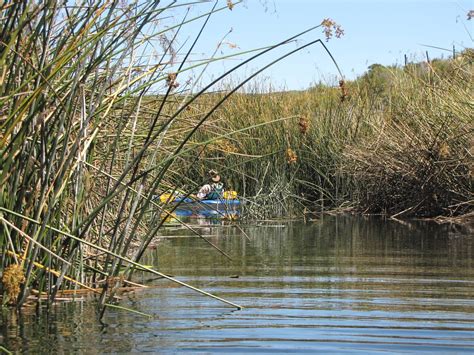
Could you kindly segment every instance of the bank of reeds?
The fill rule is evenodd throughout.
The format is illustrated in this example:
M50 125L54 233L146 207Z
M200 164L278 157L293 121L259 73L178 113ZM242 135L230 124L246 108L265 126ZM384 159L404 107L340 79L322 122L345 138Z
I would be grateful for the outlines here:
M200 161L209 145L200 134L212 140L218 135L233 135L243 127L226 126L221 132L212 117L227 99L254 76L238 82L224 95L211 102L204 98L204 94L233 70L274 49L285 45L324 24L315 27L268 47L246 54L248 58L201 89L180 80L181 74L193 68L201 73L209 63L220 59L213 56L200 62L190 62L189 58L210 17L235 5L228 0L220 9L217 2L170 2L164 5L160 1L128 2L124 1L42 2L21 1L2 3L0 25L0 77L1 83L0 106L0 235L2 303L20 307L32 297L39 301L47 298L47 305L66 290L86 290L100 294L101 315L114 301L113 292L120 286L138 286L131 281L132 273L137 270L154 274L236 307L240 306L198 289L139 263L142 256L172 211L172 207L156 202L155 196L171 189L184 188L190 193L198 187L192 173L206 166ZM180 47L176 41L185 25L197 21L201 24L186 48ZM326 48L320 38L297 47L293 47L254 74L310 45L319 44ZM181 7L184 18L169 26L162 25L169 12ZM204 6L198 16L187 10L190 5ZM254 128L246 128L246 136L260 124L255 121Z
M473 85L473 52L468 50L456 59L408 66L403 69L393 70L384 69L389 78L386 79L388 87L380 93L379 105L383 105L368 131L368 135L364 136L345 153L348 160L345 169L354 179L355 200L368 212L382 212L392 216L421 216L425 217L462 215L473 211L474 203L473 185L474 171L473 153L474 155Z
M360 212L382 214L389 216L451 216L469 213L474 207L473 184L473 69L473 51L467 50L455 59L439 60L429 63L410 64L404 67L386 67L375 65L363 76L352 82L339 81L339 85L318 85L309 90L297 92L276 92L262 83L258 83L230 99L215 115L207 130L201 132L200 140L210 139L210 132L223 135L253 126L251 130L244 130L225 139L215 140L202 148L200 159L204 165L221 169L230 186L249 198L246 208L262 217L323 210L351 208ZM196 176L202 175L202 164L197 164ZM258 125L271 121L277 121L270 125ZM207 96L209 102L217 97Z

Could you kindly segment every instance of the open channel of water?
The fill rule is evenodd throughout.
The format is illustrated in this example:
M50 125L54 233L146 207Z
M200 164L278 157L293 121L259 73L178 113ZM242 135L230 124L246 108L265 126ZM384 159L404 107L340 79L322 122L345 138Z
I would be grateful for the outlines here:
M269 222L241 227L250 239L246 238L240 229L232 226L199 225L200 232L233 257L233 261L228 261L200 239L179 228L169 227L162 233L166 235L142 262L154 265L161 271L243 306L240 311L164 280L151 280L149 275L139 277L137 281L146 281L154 287L122 295L121 305L149 314L151 318L113 308L107 309L103 325L97 321L95 302L83 301L58 304L50 314L28 310L18 315L4 310L0 322L0 344L13 352L110 353L149 352L249 353L346 352L376 353L385 352L436 352L449 353L474 352L474 237L454 226L420 222L397 222L378 219L343 217L328 217L308 223L289 223Z

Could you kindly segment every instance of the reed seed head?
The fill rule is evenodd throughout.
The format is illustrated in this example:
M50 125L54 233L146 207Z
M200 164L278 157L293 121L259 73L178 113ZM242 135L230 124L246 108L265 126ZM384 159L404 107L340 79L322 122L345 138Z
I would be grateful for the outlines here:
M178 84L176 80L177 78L177 74L175 73L169 73L166 80L167 84L172 90L178 87L179 87L179 82Z
M450 150L449 145L445 142L444 142L440 145L438 153L440 158L444 159L448 158L450 154Z
M348 95L347 86L346 88L345 82L342 78L339 82L339 86L341 90L341 94L340 99L341 102L344 102Z
M333 30L335 33L336 38L340 38L344 35L344 31L340 25L338 24L333 20L329 18L325 18L321 23L322 28L323 26L323 32L326 38L326 41L330 41L329 40L333 35Z
M21 284L25 282L25 278L22 267L16 264L12 264L5 269L3 274L2 281L7 294L8 299L10 304L16 304L17 299L20 291Z
M309 128L309 122L307 118L305 117L300 117L299 124L298 122L300 133L303 135L305 135L307 132Z
M298 158L296 154L291 148L287 148L286 154L287 158L288 165L289 164L294 164L296 163Z

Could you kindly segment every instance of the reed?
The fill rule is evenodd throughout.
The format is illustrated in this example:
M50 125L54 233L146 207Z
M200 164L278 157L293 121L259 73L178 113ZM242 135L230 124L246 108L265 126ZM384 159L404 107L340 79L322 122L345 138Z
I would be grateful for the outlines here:
M145 2L99 1L74 4L47 1L38 3L26 2L4 3L1 8L0 40L1 82L0 107L0 239L3 304L10 303L20 308L33 295L48 295L48 302L53 302L59 291L102 288L99 304L102 316L107 307L113 307L116 285L129 284L134 270L152 273L238 308L236 304L193 287L139 263L147 247L156 236L172 208L165 204L157 205L152 198L170 189L185 188L190 192L197 186L190 183L196 166L202 165L196 152L223 135L214 130L214 115L232 95L266 68L310 45L325 44L319 39L292 48L249 77L237 82L223 95L209 105L205 94L235 70L264 54L290 43L320 26L316 26L269 47L235 54L249 57L200 90L181 81L181 74L192 69L205 71L209 63L222 59L214 55L199 62L191 61L190 56L212 16L238 4L230 2L219 8L217 2L172 2L163 6L159 1ZM200 20L201 26L188 47L179 49L176 40L185 26ZM246 127L226 127L225 136L248 133L270 122L257 123ZM160 26L167 13L182 7L183 18L169 27ZM186 8L197 5L202 11L195 16ZM206 130L206 141L200 141L199 133ZM213 245L225 256L226 252Z
M472 50L467 50L455 60L436 61L432 63L421 63L400 69L385 70L389 77L385 82L386 87L381 94L366 93L368 102L378 108L375 113L365 134L345 152L348 162L345 166L345 171L354 177L354 199L369 212L381 212L393 216L409 215L431 217L440 215L449 216L468 214L474 208L473 183L473 139L474 123L471 116L474 106L472 99L474 87L472 81L474 56Z
M278 92L268 83L256 82L245 91L231 98L216 113L206 127L194 137L202 143L219 134L224 138L211 141L200 150L199 162L193 172L193 180L199 177L208 167L219 168L228 179L228 185L247 197L247 209L252 217L264 218L302 212L352 208L367 213L384 214L390 216L446 216L467 214L473 209L472 168L473 141L472 100L472 51L468 50L454 60L439 60L428 63L411 64L405 67L384 67L375 65L363 76L352 82L339 81L339 85L318 85L308 90L296 92ZM211 105L221 94L202 97L201 106ZM254 127L241 132L242 127Z

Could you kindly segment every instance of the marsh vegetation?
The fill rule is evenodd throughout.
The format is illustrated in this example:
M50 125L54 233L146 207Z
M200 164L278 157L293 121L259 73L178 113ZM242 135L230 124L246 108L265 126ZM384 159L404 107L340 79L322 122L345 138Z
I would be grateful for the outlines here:
M173 3L164 7L158 2L94 2L75 6L50 1L4 3L1 8L0 83L0 242L3 304L21 305L44 301L48 304L58 296L86 290L99 295L101 314L114 304L114 290L121 286L139 286L132 281L133 272L139 270L159 276L213 297L139 262L173 210L153 197L177 189L187 194L195 192L206 170L217 169L246 202L247 217L301 216L304 211L319 212L334 209L401 216L472 215L473 193L472 51L466 50L456 59L390 68L374 66L364 76L352 82L341 81L335 85L318 85L303 92L274 92L254 78L268 66L311 45L320 45L331 58L323 37L342 30L332 21L324 20L322 24L266 48L246 53L250 58L235 66L240 67L263 54L292 42L302 34L317 30L316 39L289 50L250 76L234 83L225 79L232 69L205 86L179 80L181 74L193 68L204 72L207 64L221 59L214 55L198 63L188 60L210 16L230 9L234 5L203 7L199 16L188 13L171 27L159 27L169 11L192 3ZM188 47L177 47L176 39L187 24L198 21L202 25ZM238 308L235 303L214 297Z
M235 189L251 196L262 215L292 213L296 210L323 211L329 209L351 209L359 212L391 216L424 217L469 215L473 210L474 145L473 94L473 69L474 51L466 50L454 59L438 60L408 64L404 67L372 65L366 73L356 80L348 82L342 80L336 85L318 85L305 91L291 92L277 92L268 85L257 83L247 92L233 96L209 121L209 129L203 133L208 139L222 132L235 132L245 127L254 126L251 130L236 134L229 138L215 141L204 150L204 157L218 157L217 164L231 176ZM268 125L260 124L277 120L281 121Z

